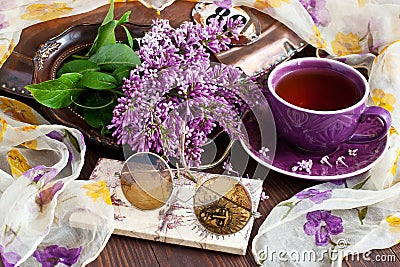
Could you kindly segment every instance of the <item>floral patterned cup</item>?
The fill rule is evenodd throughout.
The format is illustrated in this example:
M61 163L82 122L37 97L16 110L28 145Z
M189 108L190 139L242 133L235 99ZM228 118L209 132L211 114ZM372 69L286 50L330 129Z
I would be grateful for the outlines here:
M299 148L307 151L321 153L328 153L333 151L342 143L347 142L362 143L375 141L385 136L391 124L391 117L388 111L380 107L366 105L369 92L369 87L365 78L355 69L345 64L335 60L318 58L300 58L285 62L277 66L270 74L268 81L268 89L267 98L274 117L278 133L290 143ZM276 91L277 84L288 77L284 78L287 74L306 69L313 69L334 71L349 78L354 84L355 88L358 92L359 97L358 101L350 106L336 110L315 110L303 108L290 103L279 96ZM356 132L358 125L364 121L370 116L377 117L381 120L383 125L377 132L371 133L360 133ZM319 90L324 90L324 84L322 84ZM343 95L344 100L348 95Z

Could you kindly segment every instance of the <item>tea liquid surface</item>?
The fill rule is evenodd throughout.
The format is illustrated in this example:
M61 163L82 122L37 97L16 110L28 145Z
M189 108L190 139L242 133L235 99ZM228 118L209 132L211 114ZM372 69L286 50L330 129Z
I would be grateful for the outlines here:
M355 83L349 78L344 75L333 70L312 68L293 71L285 75L277 84L275 90L280 97L286 101L296 106L312 110L325 111L331 111L343 109L351 106L357 103L361 99L361 94Z

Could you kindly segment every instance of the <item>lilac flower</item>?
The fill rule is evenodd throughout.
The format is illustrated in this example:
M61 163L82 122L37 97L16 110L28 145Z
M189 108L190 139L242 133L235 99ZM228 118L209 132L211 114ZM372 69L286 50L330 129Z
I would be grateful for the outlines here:
M270 149L266 147L263 146L259 151L259 154L265 158L269 155L267 155L270 151Z
M215 125L212 121L204 118L196 118L198 119L191 120L186 128L185 135L185 143L184 145L186 149L185 153L186 155L186 160L188 164L192 166L197 164L197 160L201 157L201 153L205 151L201 147L206 143L207 139L207 135L211 132Z
M330 235L337 235L343 232L342 220L340 217L332 215L330 211L324 211L318 210L316 211L308 212L306 216L307 221L303 227L305 234L310 235L315 235L315 241L317 246L327 246L330 242Z
M21 256L14 252L4 252L4 249L2 245L0 245L0 252L4 266L5 267L14 267L17 262L21 259Z
M332 164L329 162L329 158L330 159L328 155L326 155L322 157L320 161L321 164L325 164L329 166L331 168L332 168Z
M302 160L297 162L297 165L296 165L291 168L292 172L303 171L308 172L306 173L311 174L311 172L313 165L313 161L310 159L306 160Z
M230 18L225 21L223 20L221 21L217 19L213 19L209 20L209 24L205 28L208 34L208 39L203 41L203 42L212 52L217 53L221 51L229 49L229 45L232 38L238 40L238 39L243 27L243 24L240 18L234 20Z
M263 201L269 199L269 196L267 195L266 194L263 190L262 193L260 195L260 201Z
M358 149L348 149L348 155L354 157L356 157L358 152Z
M295 195L298 199L310 199L313 203L318 204L322 203L323 201L328 199L332 197L331 196L332 190L320 191L316 189L307 189L309 190L304 190L300 192Z
M342 166L349 167L345 162L344 160L346 159L345 156L339 156L336 161L336 163L335 161L336 166Z
M326 0L300 0L300 2L308 12L316 25L319 26L324 26L324 27L328 25L331 19L329 11L326 7Z
M224 162L222 168L223 166L223 168L227 173L231 173L235 174L239 176L239 172L234 169L230 161L230 158L228 158L227 161Z
M81 253L82 247L76 248L72 248L70 249L55 245L47 246L43 251L36 250L33 255L39 263L41 263L43 267L53 267L61 263L67 266L71 266L76 263Z
M245 83L239 82L242 72L234 67L226 66L212 65L206 47L215 52L227 49L230 42L227 34L237 37L238 32L237 28L243 26L239 20L231 20L220 22L215 19L206 27L190 22L183 23L178 29L172 28L167 20L155 20L152 28L144 37L139 39L139 51L137 52L142 64L130 72L130 78L125 78L122 89L125 96L118 99L119 104L114 108L112 123L109 127L114 129L113 136L117 137L119 143L131 145L132 150L141 151L152 151L163 154L168 157L183 157L190 166L198 165L204 144L207 140L207 136L218 123L224 129L233 137L239 137L239 114L244 109L245 105L241 99L245 93Z

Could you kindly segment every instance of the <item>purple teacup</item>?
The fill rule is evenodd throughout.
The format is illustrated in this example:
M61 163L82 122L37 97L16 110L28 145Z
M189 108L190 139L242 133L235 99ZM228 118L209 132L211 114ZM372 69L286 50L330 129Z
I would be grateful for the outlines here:
M367 81L359 72L350 66L335 60L318 58L300 58L281 63L271 72L268 81L268 92L267 97L276 125L278 133L290 143L299 148L310 152L329 153L335 150L342 143L346 142L363 143L375 141L385 136L391 124L391 117L389 112L381 107L373 106L366 106L369 90ZM383 125L376 133L360 134L356 133L357 126L370 116L378 117Z

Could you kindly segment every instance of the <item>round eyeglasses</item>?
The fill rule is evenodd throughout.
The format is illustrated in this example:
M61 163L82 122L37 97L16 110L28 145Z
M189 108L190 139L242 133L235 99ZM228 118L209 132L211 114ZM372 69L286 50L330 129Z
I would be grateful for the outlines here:
M213 175L204 179L199 179L195 181L195 187L192 193L192 203L194 214L200 225L213 234L222 235L231 235L243 229L252 217L258 218L260 214L254 211L251 195L248 190L238 178L222 175ZM166 161L156 154L149 152L139 152L129 157L125 162L120 173L121 187L123 193L127 200L136 208L142 210L155 210L167 204L172 204L178 201L174 193L174 189L178 183L182 183L182 179L191 180L196 176L194 172L189 174L187 170L177 169L171 169Z

